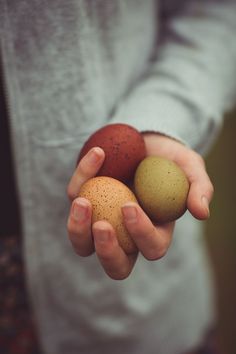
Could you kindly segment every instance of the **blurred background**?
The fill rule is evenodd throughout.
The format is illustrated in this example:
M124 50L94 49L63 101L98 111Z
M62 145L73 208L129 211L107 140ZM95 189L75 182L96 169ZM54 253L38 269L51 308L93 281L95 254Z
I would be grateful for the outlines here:
M208 155L206 161L207 169L215 188L215 192L213 200L211 204L211 216L206 225L206 233L205 235L212 261L215 272L215 277L217 292L217 305L219 314L218 335L222 354L236 354L236 156L236 112L233 112L226 117L225 123L220 135L212 149Z
M235 211L236 197L236 161L235 157L236 151L236 112L226 116L225 124L221 133L206 159L207 169L215 188L215 195L211 205L211 217L207 223L205 236L215 273L215 282L217 290L217 305L219 318L218 331L218 337L222 354L236 354L236 215ZM3 211L1 208L1 215L11 215L10 224L8 218L0 217L0 305L0 354L40 354L36 332L34 328L33 318L26 288L24 264L22 258L22 239L20 233L20 219L17 213L16 196L16 191L12 189L14 182L10 177L13 171L13 167L9 158L11 151L6 151L8 135L2 133L7 129L7 121L1 120L0 139L0 156L1 166L5 166L1 173L4 183L0 184L1 206L5 206ZM4 108L1 101L0 112Z

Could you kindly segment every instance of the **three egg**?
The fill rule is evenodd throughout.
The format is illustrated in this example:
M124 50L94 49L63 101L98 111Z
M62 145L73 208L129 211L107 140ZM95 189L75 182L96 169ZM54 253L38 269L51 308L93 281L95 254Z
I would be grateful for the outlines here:
M160 223L170 222L177 219L185 212L189 187L189 183L184 173L174 162L161 157L153 156L146 157L146 150L144 140L142 134L132 127L125 124L110 124L96 131L85 143L79 155L78 162L92 147L99 146L105 151L105 159L103 164L96 177L90 179L82 186L79 192L79 196L86 198L91 202L93 211L92 218L92 222L100 220L106 220L112 225L116 232L117 238L120 245L127 254L136 252L137 249L132 239L129 235L122 218L121 208L127 201L132 201L140 204L143 209L153 222ZM131 183L134 187L134 192L128 187Z

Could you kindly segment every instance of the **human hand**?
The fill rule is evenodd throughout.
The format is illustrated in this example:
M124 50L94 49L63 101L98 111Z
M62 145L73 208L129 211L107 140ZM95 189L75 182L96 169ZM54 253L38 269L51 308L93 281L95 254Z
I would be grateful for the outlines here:
M81 185L88 179L96 175L104 160L105 155L102 149L98 148L93 148L79 163L74 173L68 186L68 195L72 202L71 209L68 220L68 231L71 242L76 252L81 256L89 256L95 251L105 271L111 278L119 280L123 279L129 276L133 268L138 254L127 255L119 245L113 227L106 221L98 221L91 226L92 207L89 201L83 198L77 198ZM144 137L147 149L147 155L159 155L170 159L174 161L185 171L190 183L190 189L187 204L189 210L197 219L206 219L209 215L208 203L210 202L213 192L213 187L206 172L203 159L196 153L173 139L154 133L152 134L144 134ZM154 225L140 207L136 204L131 202L125 204L122 210L126 226L131 236L135 242L139 250L147 260L157 260L163 257L166 253L170 245L174 228L174 222L158 225Z

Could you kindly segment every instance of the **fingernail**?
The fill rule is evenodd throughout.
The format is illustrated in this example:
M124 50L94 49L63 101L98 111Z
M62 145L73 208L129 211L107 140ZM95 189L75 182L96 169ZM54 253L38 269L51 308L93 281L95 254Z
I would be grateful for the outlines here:
M208 217L210 216L209 203L209 202L206 196L204 196L201 198L202 204L203 206L206 211L207 211Z
M80 223L85 221L86 219L88 210L86 205L85 205L80 201L75 201L72 208L72 214L75 220Z
M94 164L98 162L100 158L100 156L98 152L97 148L93 148L93 149L89 151L87 158L89 163Z
M126 221L130 223L134 223L137 222L137 212L136 208L132 205L124 205L122 208L123 214L125 218Z
M100 243L104 243L108 241L109 239L110 234L109 230L102 229L98 229L96 232L96 241Z

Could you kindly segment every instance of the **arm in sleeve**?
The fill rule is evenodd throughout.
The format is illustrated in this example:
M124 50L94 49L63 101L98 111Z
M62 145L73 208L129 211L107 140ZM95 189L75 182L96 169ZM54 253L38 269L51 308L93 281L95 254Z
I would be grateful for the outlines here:
M203 152L210 145L221 125L224 113L231 108L235 102L236 92L236 1L199 0L197 1L185 1L185 5L180 8L175 15L167 16L161 28L161 34L155 61L150 66L149 71L143 79L118 106L112 120L114 122L125 122L137 127L141 131L157 131L182 141L199 152Z

